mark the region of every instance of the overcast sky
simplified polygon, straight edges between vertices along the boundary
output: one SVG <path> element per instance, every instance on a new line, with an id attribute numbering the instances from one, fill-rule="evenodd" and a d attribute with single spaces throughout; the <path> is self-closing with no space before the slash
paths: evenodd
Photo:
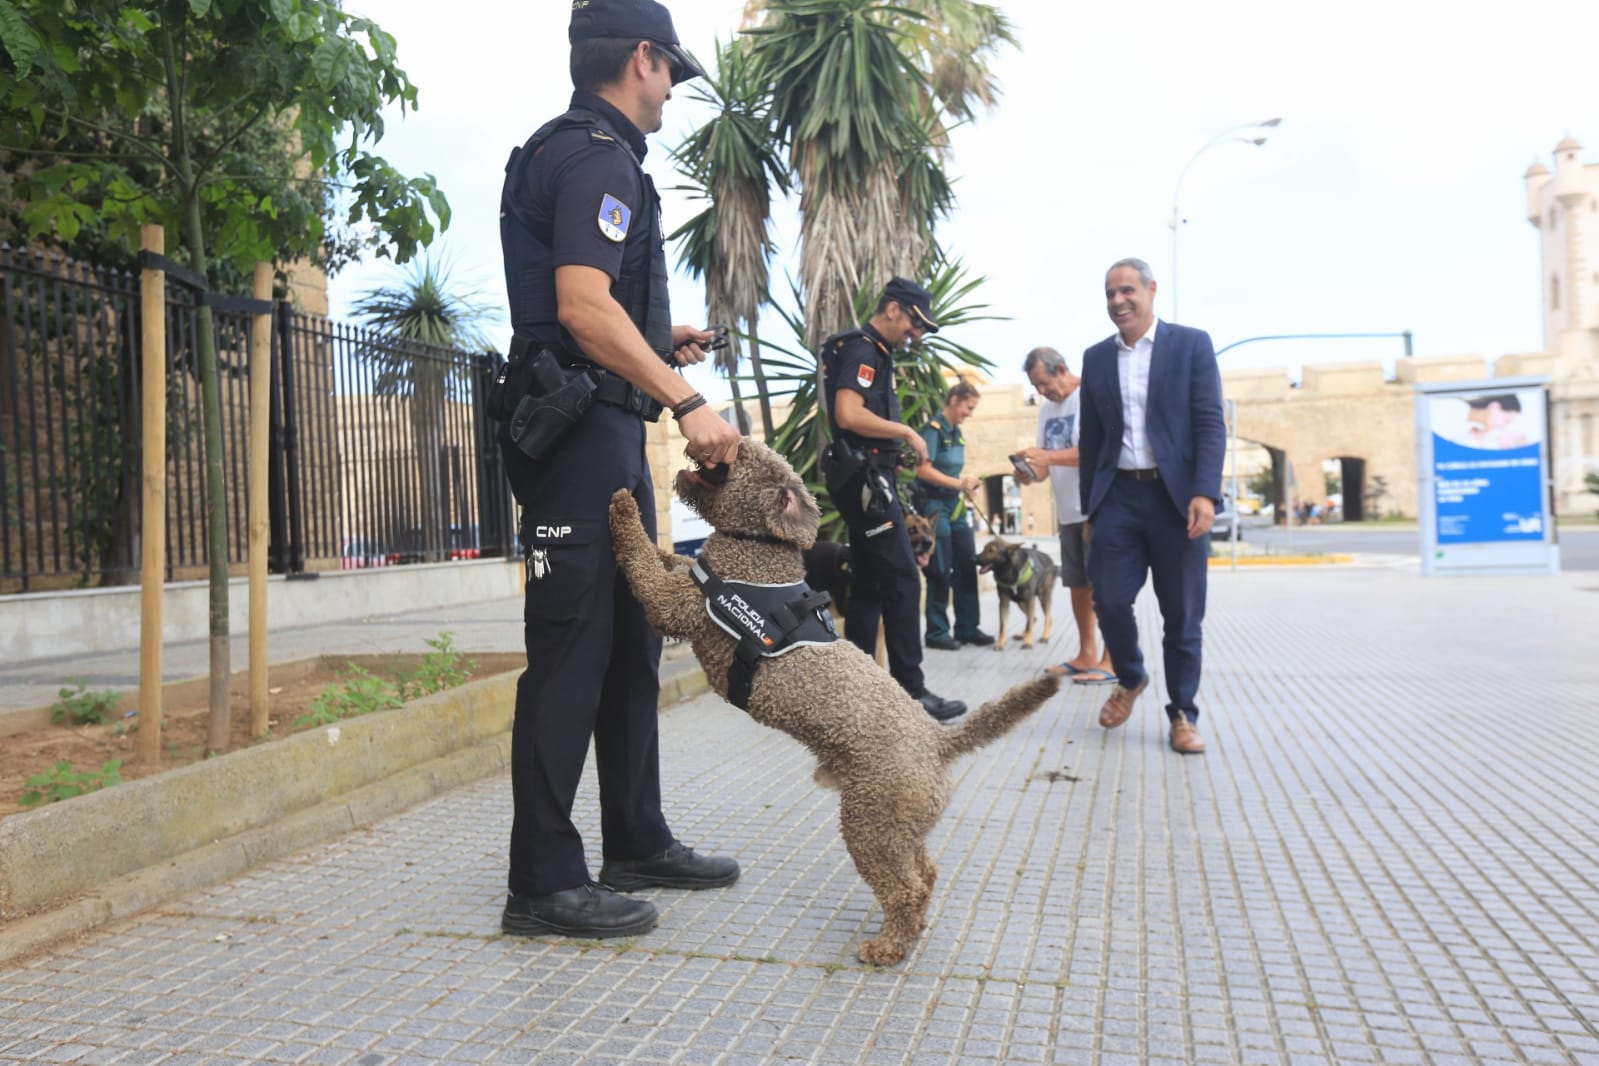
<path id="1" fill-rule="evenodd" d="M 995 64 L 1004 94 L 995 110 L 956 132 L 950 162 L 959 204 L 939 232 L 943 245 L 989 282 L 979 293 L 1005 321 L 968 325 L 959 339 L 997 362 L 996 379 L 1020 382 L 1020 358 L 1036 344 L 1057 346 L 1076 368 L 1083 348 L 1111 333 L 1101 294 L 1105 267 L 1124 255 L 1148 259 L 1160 285 L 1156 312 L 1169 319 L 1175 286 L 1182 322 L 1209 330 L 1218 347 L 1272 334 L 1414 332 L 1417 356 L 1542 351 L 1537 231 L 1526 221 L 1523 172 L 1569 133 L 1585 144 L 1584 161 L 1599 161 L 1599 84 L 1592 58 L 1599 38 L 1599 2 L 1557 0 L 1541 5 L 1394 0 L 1312 5 L 1275 0 L 1161 1 L 1115 5 L 1029 0 L 1001 5 L 1021 41 Z M 400 61 L 420 90 L 420 111 L 392 121 L 377 150 L 406 173 L 434 173 L 452 203 L 454 221 L 439 243 L 463 276 L 503 306 L 497 215 L 504 159 L 536 126 L 564 109 L 570 93 L 564 0 L 352 0 L 346 5 L 398 36 Z M 1223 368 L 1297 367 L 1305 363 L 1394 359 L 1402 341 L 1254 342 L 1223 355 Z M 744 4 L 730 0 L 679 0 L 672 11 L 682 41 L 705 63 L 736 27 Z M 646 162 L 665 196 L 668 232 L 693 211 L 665 189 L 678 183 L 662 151 L 704 118 L 680 93 Z M 348 270 L 332 281 L 333 314 L 342 318 L 356 293 L 393 278 L 394 266 L 381 261 Z M 1225 141 L 1195 157 L 1197 150 L 1235 126 L 1281 116 L 1264 147 Z M 705 316 L 699 286 L 679 277 L 671 289 L 675 319 L 695 323 Z M 778 235 L 777 287 L 797 257 L 791 221 Z M 1177 285 L 1171 279 L 1173 199 L 1182 214 Z M 697 387 L 725 395 L 708 371 L 696 371 Z"/>

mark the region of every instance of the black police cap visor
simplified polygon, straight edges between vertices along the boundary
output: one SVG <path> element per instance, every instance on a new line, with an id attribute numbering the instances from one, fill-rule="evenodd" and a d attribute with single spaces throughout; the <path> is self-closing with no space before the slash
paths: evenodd
<path id="1" fill-rule="evenodd" d="M 597 38 L 634 38 L 646 40 L 665 54 L 671 66 L 672 84 L 704 76 L 704 71 L 678 40 L 669 11 L 662 5 L 651 0 L 574 0 L 569 28 L 569 42 L 574 44 L 580 41 Z"/>

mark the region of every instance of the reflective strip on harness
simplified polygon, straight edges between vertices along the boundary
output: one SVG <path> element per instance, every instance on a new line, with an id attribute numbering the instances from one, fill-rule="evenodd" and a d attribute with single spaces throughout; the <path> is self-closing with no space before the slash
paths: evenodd
<path id="1" fill-rule="evenodd" d="M 704 594 L 707 614 L 717 626 L 739 641 L 728 675 L 728 700 L 738 707 L 747 710 L 758 660 L 783 655 L 797 647 L 824 645 L 838 640 L 826 607 L 831 602 L 828 593 L 812 591 L 804 582 L 774 585 L 721 580 L 702 557 L 694 559 L 690 575 Z"/>

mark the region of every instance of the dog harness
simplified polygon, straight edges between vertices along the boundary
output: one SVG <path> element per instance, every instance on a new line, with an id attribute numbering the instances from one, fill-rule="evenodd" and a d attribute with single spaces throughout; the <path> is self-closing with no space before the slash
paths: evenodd
<path id="1" fill-rule="evenodd" d="M 1034 570 L 1034 561 L 1030 556 L 1018 577 L 1012 582 L 1004 582 L 999 579 L 998 574 L 994 575 L 996 584 L 1003 588 L 1012 589 L 1023 586 L 1032 578 Z"/>
<path id="2" fill-rule="evenodd" d="M 811 590 L 804 581 L 777 585 L 722 580 L 701 556 L 692 562 L 691 577 L 705 595 L 706 612 L 715 624 L 737 640 L 735 655 L 728 673 L 728 698 L 737 708 L 747 710 L 756 669 L 761 659 L 780 656 L 798 647 L 826 645 L 839 639 L 826 606 L 832 601 L 828 593 Z"/>

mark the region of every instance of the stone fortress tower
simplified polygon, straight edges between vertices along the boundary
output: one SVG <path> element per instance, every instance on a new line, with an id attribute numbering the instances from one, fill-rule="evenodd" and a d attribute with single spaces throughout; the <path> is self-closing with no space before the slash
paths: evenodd
<path id="1" fill-rule="evenodd" d="M 1554 147 L 1554 172 L 1536 162 L 1526 171 L 1527 217 L 1540 235 L 1540 292 L 1544 327 L 1543 342 L 1552 383 L 1552 449 L 1557 511 L 1576 511 L 1594 497 L 1585 493 L 1584 478 L 1588 472 L 1599 473 L 1599 336 L 1599 163 L 1583 164 L 1579 142 L 1569 135 Z"/>

